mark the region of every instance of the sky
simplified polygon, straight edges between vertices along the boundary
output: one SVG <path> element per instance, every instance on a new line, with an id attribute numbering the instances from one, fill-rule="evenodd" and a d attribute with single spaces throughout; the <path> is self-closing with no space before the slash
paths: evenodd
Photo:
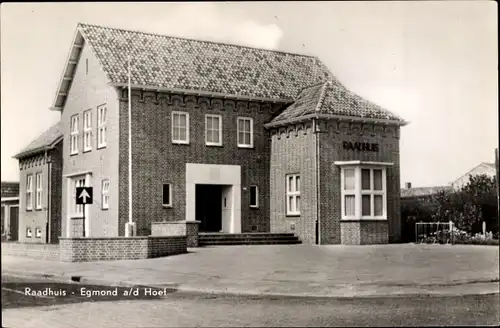
<path id="1" fill-rule="evenodd" d="M 480 163 L 494 161 L 494 148 L 498 147 L 498 103 L 497 2 L 480 1 L 300 2 L 129 3 L 1 3 L 1 181 L 19 181 L 18 162 L 12 157 L 36 137 L 59 120 L 60 113 L 50 111 L 77 23 L 82 22 L 182 37 L 204 39 L 318 56 L 338 79 L 350 90 L 402 117 L 411 123 L 401 129 L 400 150 L 401 183 L 410 182 L 416 187 L 446 185 Z"/>

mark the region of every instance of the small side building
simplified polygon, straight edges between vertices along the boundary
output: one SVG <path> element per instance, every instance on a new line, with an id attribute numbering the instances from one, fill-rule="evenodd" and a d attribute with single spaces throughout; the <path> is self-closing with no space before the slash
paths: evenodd
<path id="1" fill-rule="evenodd" d="M 456 190 L 460 189 L 466 185 L 469 181 L 470 176 L 486 175 L 489 177 L 494 177 L 496 174 L 496 168 L 494 163 L 490 163 L 482 162 L 463 175 L 459 177 L 451 183 L 452 188 Z"/>
<path id="2" fill-rule="evenodd" d="M 13 158 L 19 159 L 20 177 L 19 214 L 19 229 L 18 238 L 19 242 L 34 243 L 58 243 L 58 238 L 61 234 L 61 206 L 62 184 L 62 156 L 63 136 L 59 123 L 50 128 L 32 142 Z"/>
<path id="3" fill-rule="evenodd" d="M 10 240 L 14 241 L 17 240 L 18 234 L 19 210 L 19 182 L 7 182 L 1 181 L 1 240 L 4 241 Z"/>

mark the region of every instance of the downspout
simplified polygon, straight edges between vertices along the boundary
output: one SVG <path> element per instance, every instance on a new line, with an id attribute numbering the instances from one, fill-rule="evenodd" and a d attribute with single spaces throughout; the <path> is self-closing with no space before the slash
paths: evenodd
<path id="1" fill-rule="evenodd" d="M 46 243 L 50 243 L 51 241 L 51 201 L 50 197 L 51 193 L 51 184 L 52 170 L 51 161 L 47 155 L 47 151 L 45 151 L 45 159 L 47 163 L 48 167 L 47 192 L 47 216 Z"/>
<path id="2" fill-rule="evenodd" d="M 320 178 L 319 171 L 320 173 L 319 166 L 319 134 L 317 130 L 317 119 L 313 117 L 313 129 L 315 136 L 315 154 L 316 168 L 315 166 L 316 172 L 316 208 L 317 214 L 316 218 L 317 224 L 317 241 L 318 245 L 321 245 L 321 236 L 320 203 Z"/>

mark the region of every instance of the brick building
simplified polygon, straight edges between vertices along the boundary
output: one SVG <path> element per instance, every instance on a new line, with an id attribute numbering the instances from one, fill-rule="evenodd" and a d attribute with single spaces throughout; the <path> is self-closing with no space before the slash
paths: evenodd
<path id="1" fill-rule="evenodd" d="M 19 225 L 19 182 L 13 182 L 1 181 L 1 193 L 0 216 L 1 216 L 0 227 L 1 231 L 0 235 L 2 241 L 9 240 L 17 240 Z"/>
<path id="2" fill-rule="evenodd" d="M 60 123 L 57 123 L 34 140 L 19 153 L 13 157 L 19 160 L 20 176 L 20 193 L 19 197 L 20 209 L 18 241 L 32 243 L 57 243 L 61 232 L 61 197 L 63 136 Z"/>
<path id="3" fill-rule="evenodd" d="M 61 232 L 63 237 L 80 236 L 84 229 L 90 237 L 123 236 L 129 215 L 129 145 L 132 150 L 132 219 L 139 235 L 149 235 L 152 221 L 200 221 L 200 230 L 231 233 L 254 232 L 294 232 L 306 243 L 334 244 L 339 243 L 359 244 L 397 241 L 400 237 L 399 192 L 399 132 L 404 120 L 347 90 L 316 57 L 205 41 L 192 40 L 79 23 L 52 109 L 61 112 L 62 153 Z M 95 203 L 86 206 L 84 220 L 82 205 L 75 205 L 75 189 L 79 186 L 93 186 Z M 129 96 L 131 107 L 131 145 L 129 141 Z M 129 58 L 131 95 L 128 90 Z"/>

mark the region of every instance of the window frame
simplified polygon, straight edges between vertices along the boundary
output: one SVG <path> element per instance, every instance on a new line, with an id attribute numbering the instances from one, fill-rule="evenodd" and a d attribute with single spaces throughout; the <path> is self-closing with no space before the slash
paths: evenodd
<path id="1" fill-rule="evenodd" d="M 189 114 L 188 112 L 178 111 L 172 111 L 171 118 L 171 135 L 172 143 L 175 144 L 189 144 L 190 142 L 190 128 L 189 130 L 190 123 L 189 118 Z M 186 140 L 176 139 L 174 137 L 174 129 L 180 127 L 174 125 L 175 120 L 174 119 L 175 115 L 182 115 L 186 117 L 186 127 L 185 125 L 186 133 Z"/>
<path id="2" fill-rule="evenodd" d="M 38 172 L 36 173 L 35 174 L 35 210 L 42 210 L 43 206 L 43 177 L 42 172 Z"/>
<path id="3" fill-rule="evenodd" d="M 76 114 L 71 116 L 70 121 L 70 155 L 75 155 L 79 153 L 78 140 L 79 142 L 79 114 Z"/>
<path id="4" fill-rule="evenodd" d="M 222 115 L 212 114 L 205 114 L 205 145 L 208 146 L 222 146 Z M 219 122 L 218 126 L 219 136 L 219 142 L 209 142 L 208 139 L 208 118 L 218 118 Z"/>
<path id="5" fill-rule="evenodd" d="M 108 179 L 102 179 L 101 184 L 101 209 L 104 210 L 108 210 L 109 208 L 109 203 L 110 195 L 109 197 L 110 185 L 110 180 Z M 107 182 L 107 189 L 106 191 L 104 187 Z M 107 203 L 105 200 L 107 197 Z"/>
<path id="6" fill-rule="evenodd" d="M 107 144 L 107 106 L 104 104 L 97 107 L 97 149 L 99 149 L 106 148 Z"/>
<path id="7" fill-rule="evenodd" d="M 32 211 L 33 209 L 33 174 L 28 174 L 26 177 L 26 193 L 25 191 L 26 198 L 25 207 L 26 211 Z"/>
<path id="8" fill-rule="evenodd" d="M 249 189 L 250 195 L 249 200 L 250 208 L 259 208 L 259 190 L 257 185 L 250 185 Z M 252 188 L 255 188 L 255 204 L 252 204 L 251 199 L 252 201 Z"/>
<path id="9" fill-rule="evenodd" d="M 253 133 L 254 135 L 253 126 L 253 118 L 249 117 L 237 117 L 237 144 L 239 148 L 253 148 L 254 146 L 254 140 Z M 248 132 L 250 136 L 250 143 L 248 144 L 244 144 L 240 142 L 240 125 L 240 121 L 250 121 L 250 131 Z M 246 133 L 246 131 L 241 131 L 241 132 Z"/>
<path id="10" fill-rule="evenodd" d="M 92 109 L 88 109 L 83 112 L 83 152 L 87 152 L 92 150 Z M 87 141 L 88 139 L 88 143 L 87 145 Z"/>
<path id="11" fill-rule="evenodd" d="M 300 177 L 301 177 L 299 173 L 295 173 L 291 174 L 287 174 L 285 177 L 286 178 L 285 183 L 286 205 L 285 203 L 286 212 L 286 216 L 301 216 L 300 205 L 298 211 L 297 208 L 297 197 L 299 200 L 301 197 L 301 184 L 300 186 L 301 181 Z M 294 190 L 290 190 L 290 176 L 292 179 L 292 185 L 294 188 Z M 293 207 L 294 211 L 290 208 L 290 198 L 292 199 Z M 299 187 L 296 191 L 297 182 L 297 178 L 299 178 Z M 298 203 L 300 204 L 300 199 Z"/>
<path id="12" fill-rule="evenodd" d="M 166 208 L 171 208 L 172 206 L 172 184 L 170 183 L 163 183 L 162 185 L 162 206 Z M 169 204 L 165 204 L 163 201 L 164 201 L 164 189 L 165 185 L 168 185 L 169 187 Z"/>
<path id="13" fill-rule="evenodd" d="M 387 169 L 385 166 L 367 165 L 359 164 L 361 165 L 350 165 L 341 167 L 341 220 L 387 220 Z M 355 195 L 355 215 L 351 216 L 345 215 L 345 195 Z M 344 190 L 345 178 L 345 171 L 353 168 L 355 173 L 354 178 L 354 190 Z M 362 170 L 369 170 L 370 184 L 370 188 L 363 190 L 362 185 Z M 368 195 L 370 196 L 370 215 L 363 215 L 363 202 L 362 197 Z M 382 215 L 375 215 L 375 196 L 382 196 Z M 381 170 L 382 190 L 375 190 L 375 176 L 374 171 Z"/>
<path id="14" fill-rule="evenodd" d="M 72 218 L 83 218 L 83 206 L 87 206 L 85 205 L 80 205 L 76 204 L 76 188 L 79 187 L 87 187 L 88 182 L 87 181 L 86 175 L 81 175 L 73 177 L 72 178 L 72 201 L 73 205 L 71 205 L 72 212 L 71 214 Z M 83 185 L 79 184 L 83 179 Z"/>

